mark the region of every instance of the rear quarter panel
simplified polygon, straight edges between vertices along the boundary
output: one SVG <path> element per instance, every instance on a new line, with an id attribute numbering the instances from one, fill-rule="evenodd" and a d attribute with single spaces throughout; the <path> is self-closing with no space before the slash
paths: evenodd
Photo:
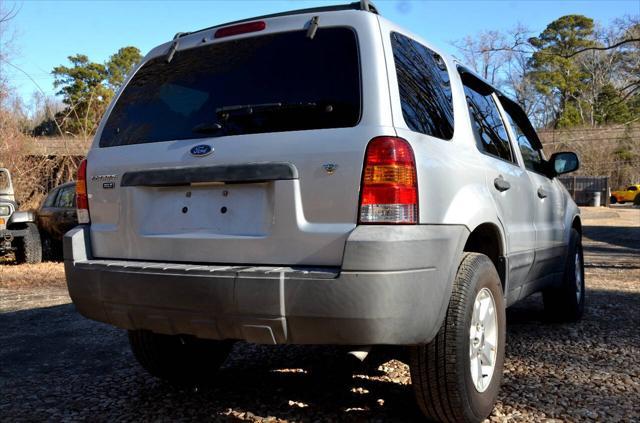
<path id="1" fill-rule="evenodd" d="M 382 35 L 385 52 L 393 121 L 397 134 L 411 143 L 416 157 L 417 173 L 419 184 L 419 212 L 421 224 L 443 224 L 464 225 L 471 231 L 482 223 L 492 223 L 503 231 L 503 226 L 496 212 L 496 208 L 485 181 L 485 166 L 475 145 L 475 139 L 468 116 L 465 95 L 453 60 L 428 42 L 385 19 L 380 17 Z M 452 140 L 444 140 L 412 131 L 405 122 L 401 108 L 400 97 L 390 36 L 391 32 L 397 32 L 408 36 L 441 55 L 445 61 L 450 76 L 454 114 L 454 134 Z M 505 245 L 504 236 L 501 242 Z"/>

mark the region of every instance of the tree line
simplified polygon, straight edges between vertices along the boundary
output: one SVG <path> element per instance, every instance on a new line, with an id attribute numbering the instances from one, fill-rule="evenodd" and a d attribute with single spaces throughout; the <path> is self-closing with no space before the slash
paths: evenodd
<path id="1" fill-rule="evenodd" d="M 51 112 L 46 113 L 47 117 L 32 130 L 35 136 L 71 134 L 86 138 L 94 134 L 106 109 L 116 92 L 124 82 L 127 74 L 142 60 L 142 56 L 138 48 L 131 46 L 121 48 L 104 63 L 93 62 L 85 54 L 78 54 L 68 57 L 71 66 L 63 65 L 55 67 L 51 72 L 54 77 L 54 87 L 59 90 L 55 93 L 62 98 L 63 107 L 51 116 Z"/>
<path id="2" fill-rule="evenodd" d="M 640 120 L 640 16 L 629 16 L 617 19 L 606 27 L 583 15 L 567 15 L 552 21 L 540 34 L 534 35 L 526 26 L 518 25 L 508 31 L 488 30 L 453 42 L 462 60 L 487 80 L 517 100 L 539 128 L 564 128 L 631 123 Z"/>

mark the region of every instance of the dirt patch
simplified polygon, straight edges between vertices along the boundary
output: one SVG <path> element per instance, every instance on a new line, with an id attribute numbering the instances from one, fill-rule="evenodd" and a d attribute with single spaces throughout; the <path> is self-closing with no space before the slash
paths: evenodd
<path id="1" fill-rule="evenodd" d="M 617 209 L 613 211 L 604 207 L 592 208 L 581 208 L 584 233 L 583 241 L 585 256 L 585 263 L 586 267 L 613 268 L 640 268 L 640 209 Z M 617 217 L 610 217 L 611 212 Z"/>
<path id="2" fill-rule="evenodd" d="M 640 208 L 630 207 L 613 207 L 609 208 L 603 207 L 580 207 L 581 215 L 583 226 L 599 226 L 622 227 L 640 227 Z"/>
<path id="3" fill-rule="evenodd" d="M 48 262 L 37 264 L 26 264 L 18 265 L 8 262 L 4 264 L 0 264 L 0 288 L 11 289 L 30 289 L 46 287 L 53 288 L 66 288 L 63 263 Z"/>
<path id="4" fill-rule="evenodd" d="M 0 263 L 0 313 L 63 304 L 70 302 L 65 279 L 63 263 L 48 262 L 37 264 L 27 264 L 17 265 L 10 262 Z"/>

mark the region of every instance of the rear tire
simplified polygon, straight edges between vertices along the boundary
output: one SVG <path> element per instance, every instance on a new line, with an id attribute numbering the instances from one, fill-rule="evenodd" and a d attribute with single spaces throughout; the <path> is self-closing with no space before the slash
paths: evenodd
<path id="1" fill-rule="evenodd" d="M 616 197 L 612 195 L 610 198 L 610 204 L 615 204 L 617 203 L 617 199 Z"/>
<path id="2" fill-rule="evenodd" d="M 585 298 L 584 267 L 583 252 L 580 232 L 572 228 L 570 235 L 570 240 L 562 283 L 559 287 L 549 288 L 543 291 L 543 296 L 545 312 L 551 321 L 560 322 L 574 322 L 580 320 L 584 314 Z"/>
<path id="3" fill-rule="evenodd" d="M 504 299 L 500 280 L 494 265 L 487 256 L 476 253 L 465 253 L 458 269 L 445 319 L 436 337 L 428 344 L 411 347 L 411 377 L 418 405 L 427 418 L 438 421 L 475 422 L 483 420 L 492 412 L 500 388 L 504 361 L 506 320 Z"/>
<path id="4" fill-rule="evenodd" d="M 133 330 L 128 333 L 131 349 L 139 364 L 151 375 L 175 384 L 185 384 L 210 381 L 215 375 L 228 356 L 233 346 L 233 342 L 227 341 L 206 340 L 184 335 L 163 335 L 144 330 Z"/>
<path id="5" fill-rule="evenodd" d="M 633 202 L 634 205 L 640 205 L 640 194 L 637 194 Z"/>
<path id="6" fill-rule="evenodd" d="M 23 263 L 34 264 L 40 263 L 42 260 L 42 248 L 40 236 L 38 229 L 35 223 L 27 223 L 26 226 L 27 234 L 23 237 L 16 240 L 17 251 L 15 251 L 16 261 L 21 264 Z"/>

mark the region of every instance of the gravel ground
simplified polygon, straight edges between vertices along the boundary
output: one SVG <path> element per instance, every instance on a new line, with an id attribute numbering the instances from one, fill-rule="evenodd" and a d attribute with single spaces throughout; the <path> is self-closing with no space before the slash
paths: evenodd
<path id="1" fill-rule="evenodd" d="M 238 343 L 216 380 L 206 386 L 174 388 L 151 377 L 138 367 L 129 350 L 125 333 L 109 326 L 84 319 L 75 312 L 66 295 L 61 264 L 45 264 L 38 266 L 0 265 L 0 421 L 69 420 L 140 420 L 289 421 L 416 421 L 420 417 L 414 405 L 408 369 L 400 351 L 378 352 L 372 364 L 350 372 L 341 349 L 328 347 L 262 346 Z M 586 270 L 587 292 L 587 312 L 584 320 L 576 324 L 549 324 L 544 322 L 540 296 L 534 296 L 508 310 L 507 347 L 503 387 L 490 421 L 584 421 L 640 421 L 640 259 L 640 210 L 631 210 L 638 213 L 585 219 L 585 252 L 589 262 Z M 611 226 L 622 222 L 624 227 Z"/>

